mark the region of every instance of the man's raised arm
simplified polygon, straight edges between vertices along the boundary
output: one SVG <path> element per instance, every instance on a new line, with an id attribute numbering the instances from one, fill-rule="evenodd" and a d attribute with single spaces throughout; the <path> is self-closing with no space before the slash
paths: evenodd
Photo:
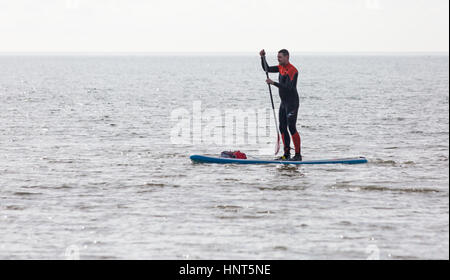
<path id="1" fill-rule="evenodd" d="M 261 59 L 261 64 L 264 71 L 268 71 L 270 73 L 278 73 L 279 71 L 279 70 L 278 66 L 269 66 L 266 61 L 265 58 L 265 52 L 263 49 L 260 53 Z"/>

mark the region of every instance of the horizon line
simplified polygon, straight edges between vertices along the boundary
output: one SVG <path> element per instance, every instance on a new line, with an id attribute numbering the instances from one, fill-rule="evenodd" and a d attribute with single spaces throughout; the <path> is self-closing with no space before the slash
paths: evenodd
<path id="1" fill-rule="evenodd" d="M 50 51 L 36 52 L 23 52 L 19 51 L 19 52 L 0 51 L 0 56 L 21 55 L 27 56 L 36 55 L 56 56 L 60 55 L 75 56 L 138 56 L 172 55 L 179 56 L 181 55 L 186 56 L 211 55 L 215 56 L 224 55 L 258 55 L 258 52 L 242 51 L 232 51 L 228 52 L 216 51 L 191 51 L 185 52 L 181 51 L 167 52 L 160 52 L 156 51 L 148 52 L 126 52 L 106 51 L 98 52 L 84 51 L 74 52 L 58 51 L 54 52 Z M 352 51 L 342 51 L 333 52 L 319 51 L 315 52 L 307 51 L 292 51 L 291 54 L 298 55 L 440 55 L 449 56 L 449 51 Z M 272 53 L 271 51 L 267 51 L 267 53 Z M 276 54 L 276 51 L 272 52 Z"/>

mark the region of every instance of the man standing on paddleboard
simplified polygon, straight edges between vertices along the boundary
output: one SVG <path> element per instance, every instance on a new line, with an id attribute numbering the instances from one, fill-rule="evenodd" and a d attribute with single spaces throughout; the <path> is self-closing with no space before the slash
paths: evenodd
<path id="1" fill-rule="evenodd" d="M 261 60 L 263 69 L 271 73 L 279 73 L 279 82 L 274 82 L 269 78 L 265 81 L 270 85 L 275 85 L 279 90 L 279 94 L 281 101 L 279 112 L 279 127 L 284 146 L 284 155 L 278 160 L 302 161 L 301 148 L 301 139 L 296 127 L 297 118 L 299 107 L 299 96 L 297 90 L 298 71 L 289 61 L 289 52 L 285 49 L 278 51 L 278 66 L 269 66 L 265 59 L 265 50 L 260 51 Z M 295 149 L 295 156 L 291 159 L 290 137 L 289 132 L 291 134 Z"/>

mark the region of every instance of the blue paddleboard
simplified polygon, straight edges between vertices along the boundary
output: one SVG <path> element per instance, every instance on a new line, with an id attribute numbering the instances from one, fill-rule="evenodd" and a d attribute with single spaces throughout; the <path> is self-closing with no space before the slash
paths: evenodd
<path id="1" fill-rule="evenodd" d="M 204 156 L 198 155 L 194 155 L 189 158 L 194 162 L 198 163 L 221 164 L 278 164 L 301 165 L 306 165 L 329 164 L 364 164 L 368 162 L 366 158 L 362 157 L 356 158 L 332 159 L 322 160 L 300 161 L 302 162 L 288 161 L 265 160 L 247 159 L 235 159 L 215 157 Z"/>

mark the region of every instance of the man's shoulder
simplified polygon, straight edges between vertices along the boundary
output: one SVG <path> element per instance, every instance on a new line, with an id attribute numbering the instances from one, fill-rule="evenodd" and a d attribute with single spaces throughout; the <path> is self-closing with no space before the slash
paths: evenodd
<path id="1" fill-rule="evenodd" d="M 289 71 L 291 72 L 298 73 L 299 71 L 298 70 L 294 65 L 290 64 L 291 67 L 290 67 Z"/>
<path id="2" fill-rule="evenodd" d="M 297 69 L 294 65 L 290 64 L 289 68 L 288 68 L 287 72 L 291 80 L 295 79 L 293 78 L 300 72 Z"/>

